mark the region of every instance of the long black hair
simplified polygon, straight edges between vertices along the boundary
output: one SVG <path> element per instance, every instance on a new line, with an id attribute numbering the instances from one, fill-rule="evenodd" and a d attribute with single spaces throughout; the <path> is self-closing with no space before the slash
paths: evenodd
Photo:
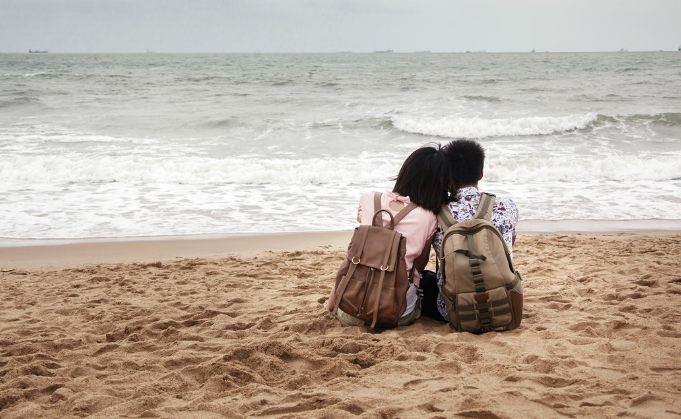
<path id="1" fill-rule="evenodd" d="M 445 155 L 439 144 L 423 146 L 411 153 L 404 162 L 395 180 L 395 185 L 393 192 L 403 196 L 409 196 L 411 201 L 418 205 L 435 213 L 439 212 L 443 205 L 449 201 L 448 190 L 450 181 L 449 168 Z"/>

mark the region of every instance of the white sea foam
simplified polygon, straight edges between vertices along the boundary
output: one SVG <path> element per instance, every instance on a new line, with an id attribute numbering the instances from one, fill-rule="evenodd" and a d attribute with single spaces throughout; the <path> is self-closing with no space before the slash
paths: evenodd
<path id="1" fill-rule="evenodd" d="M 169 157 L 165 158 L 134 156 L 91 156 L 87 159 L 69 156 L 42 156 L 25 155 L 6 158 L 0 162 L 0 181 L 34 183 L 90 183 L 129 182 L 184 184 L 270 184 L 274 185 L 295 184 L 369 184 L 383 181 L 397 174 L 402 163 L 403 156 L 367 156 L 311 159 L 257 158 L 249 157 L 220 159 L 205 157 Z M 681 179 L 681 155 L 648 157 L 628 155 L 609 156 L 582 158 L 573 156 L 517 158 L 497 156 L 488 159 L 485 172 L 485 179 L 501 182 L 511 180 L 515 182 L 560 181 L 576 182 L 596 180 L 615 180 L 619 181 L 640 180 L 660 181 Z"/>
<path id="2" fill-rule="evenodd" d="M 359 188 L 333 187 L 314 185 L 301 186 L 261 185 L 218 185 L 146 184 L 109 183 L 103 184 L 62 184 L 52 185 L 35 183 L 30 185 L 22 184 L 5 184 L 5 194 L 0 196 L 0 238 L 84 238 L 157 236 L 195 234 L 228 234 L 241 233 L 350 230 L 354 227 Z M 333 205 L 333 211 L 319 209 Z"/>
<path id="3" fill-rule="evenodd" d="M 119 182 L 100 184 L 4 184 L 5 194 L 0 196 L 0 238 L 84 238 L 158 236 L 190 234 L 217 234 L 348 230 L 354 228 L 357 202 L 361 192 L 368 190 L 385 190 L 391 187 L 390 182 L 356 185 L 337 184 L 333 185 L 242 185 L 128 184 Z M 495 182 L 487 180 L 481 184 L 481 189 L 513 198 L 518 206 L 521 220 L 562 220 L 566 219 L 603 220 L 678 219 L 677 207 L 680 203 L 681 181 L 667 182 L 660 187 L 659 182 L 650 181 L 627 183 L 613 181 L 573 182 Z"/>
<path id="4" fill-rule="evenodd" d="M 68 132 L 59 127 L 41 127 L 40 131 L 33 130 L 30 132 L 16 128 L 12 131 L 4 133 L 0 131 L 0 145 L 4 142 L 16 144 L 31 144 L 54 143 L 95 143 L 108 144 L 123 143 L 146 144 L 158 144 L 159 140 L 147 138 L 129 137 L 118 137 L 103 135 Z"/>
<path id="5" fill-rule="evenodd" d="M 557 117 L 529 117 L 498 119 L 485 119 L 477 117 L 447 117 L 443 118 L 398 116 L 392 118 L 394 127 L 405 132 L 451 138 L 459 138 L 478 139 L 492 137 L 511 136 L 544 135 L 581 129 L 585 128 L 591 123 L 597 120 L 598 115 L 594 113 L 588 113 Z"/>
<path id="6" fill-rule="evenodd" d="M 492 181 L 503 182 L 507 181 L 518 182 L 561 181 L 574 182 L 608 180 L 623 181 L 661 181 L 681 179 L 681 155 L 675 155 L 649 157 L 629 155 L 595 156 L 538 156 L 531 158 L 509 158 L 498 156 L 488 159 L 485 171 L 485 178 Z"/>
<path id="7" fill-rule="evenodd" d="M 133 182 L 183 184 L 287 184 L 364 183 L 380 182 L 398 173 L 402 161 L 383 158 L 292 159 L 236 158 L 217 159 L 204 157 L 164 158 L 129 156 L 92 156 L 86 159 L 63 156 L 24 156 L 8 157 L 0 163 L 0 181 L 34 183 L 61 183 L 65 182 L 80 183 Z"/>

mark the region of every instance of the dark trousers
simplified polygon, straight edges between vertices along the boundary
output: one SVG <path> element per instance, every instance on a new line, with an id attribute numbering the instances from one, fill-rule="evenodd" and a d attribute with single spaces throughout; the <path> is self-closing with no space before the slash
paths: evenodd
<path id="1" fill-rule="evenodd" d="M 437 307 L 437 301 L 440 291 L 437 282 L 437 278 L 435 273 L 431 271 L 420 271 L 421 279 L 419 287 L 419 291 L 422 292 L 422 300 L 421 317 L 427 317 L 437 321 L 446 322 L 448 321 L 442 317 Z"/>

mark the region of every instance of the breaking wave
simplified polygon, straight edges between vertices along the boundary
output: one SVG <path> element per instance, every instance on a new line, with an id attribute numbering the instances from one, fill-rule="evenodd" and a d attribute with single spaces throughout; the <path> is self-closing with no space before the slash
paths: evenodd
<path id="1" fill-rule="evenodd" d="M 112 182 L 214 185 L 225 184 L 322 185 L 326 184 L 365 185 L 385 182 L 397 174 L 403 161 L 402 157 L 396 158 L 366 156 L 353 158 L 347 157 L 332 158 L 298 159 L 273 158 L 269 159 L 238 157 L 221 159 L 195 156 L 191 157 L 103 156 L 81 159 L 64 156 L 29 156 L 11 157 L 0 162 L 0 182 L 55 183 L 108 183 Z M 512 182 L 577 182 L 602 180 L 627 181 L 635 180 L 650 181 L 661 181 L 681 179 L 681 156 L 675 154 L 667 156 L 645 157 L 633 155 L 595 156 L 586 159 L 576 156 L 538 156 L 524 159 L 499 156 L 491 157 L 486 164 L 485 179 L 491 181 Z"/>
<path id="2" fill-rule="evenodd" d="M 681 126 L 681 113 L 675 113 L 671 112 L 669 113 L 647 114 L 637 114 L 612 116 L 600 115 L 598 116 L 597 125 L 619 124 L 632 125 L 632 126 L 650 124 L 668 126 Z"/>
<path id="3" fill-rule="evenodd" d="M 449 138 L 458 138 L 479 139 L 493 137 L 547 135 L 585 129 L 593 127 L 618 125 L 631 128 L 650 124 L 665 126 L 681 126 L 681 113 L 670 113 L 617 115 L 613 116 L 592 113 L 571 115 L 560 117 L 532 117 L 493 119 L 487 119 L 476 117 L 448 117 L 444 118 L 422 117 L 392 117 L 392 126 L 404 132 Z"/>
<path id="4" fill-rule="evenodd" d="M 580 114 L 561 117 L 531 117 L 500 119 L 485 119 L 476 117 L 466 118 L 399 117 L 393 117 L 392 121 L 394 127 L 404 132 L 450 138 L 459 138 L 478 139 L 492 137 L 512 136 L 545 135 L 582 129 L 586 128 L 598 119 L 598 115 L 594 113 Z"/>
<path id="5" fill-rule="evenodd" d="M 220 159 L 202 157 L 166 158 L 131 156 L 107 156 L 76 159 L 63 156 L 20 156 L 0 161 L 0 182 L 61 183 L 65 182 L 82 183 L 102 183 L 115 182 L 138 183 L 203 184 L 293 184 L 366 183 L 383 182 L 398 173 L 402 161 L 379 158 L 287 159 L 224 158 Z"/>
<path id="6" fill-rule="evenodd" d="M 667 181 L 681 179 L 681 158 L 678 154 L 668 156 L 644 157 L 629 155 L 595 156 L 587 158 L 576 156 L 536 157 L 524 159 L 499 157 L 492 159 L 486 164 L 485 175 L 486 180 L 505 182 L 511 181 L 516 182 L 573 182 L 578 183 L 604 180 L 625 182 L 634 181 Z"/>

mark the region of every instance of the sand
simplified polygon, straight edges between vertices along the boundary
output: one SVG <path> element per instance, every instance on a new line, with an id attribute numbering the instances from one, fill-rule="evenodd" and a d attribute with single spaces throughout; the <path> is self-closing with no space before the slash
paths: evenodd
<path id="1" fill-rule="evenodd" d="M 345 232 L 328 232 L 285 234 L 242 235 L 208 237 L 202 236 L 189 236 L 166 238 L 142 238 L 134 241 L 116 240 L 81 240 L 77 241 L 59 240 L 7 240 L 0 243 L 0 268 L 51 268 L 70 267 L 96 263 L 149 262 L 153 261 L 201 257 L 206 258 L 214 258 L 232 254 L 250 256 L 255 255 L 264 250 L 274 251 L 315 250 L 322 246 L 330 246 L 336 248 L 345 248 L 352 237 L 352 231 Z"/>
<path id="2" fill-rule="evenodd" d="M 410 326 L 374 333 L 368 328 L 345 327 L 323 308 L 343 253 L 342 245 L 314 246 L 258 252 L 251 247 L 198 258 L 179 258 L 172 250 L 157 260 L 137 249 L 136 261 L 113 263 L 95 252 L 87 264 L 64 248 L 43 249 L 44 255 L 64 253 L 53 261 L 28 248 L 0 248 L 0 268 L 15 268 L 0 275 L 0 418 L 86 417 L 235 418 L 255 417 L 364 418 L 426 418 L 681 417 L 681 234 L 519 235 L 515 247 L 515 264 L 524 276 L 525 312 L 521 327 L 513 331 L 480 335 L 452 333 L 447 325 L 423 318 Z"/>

